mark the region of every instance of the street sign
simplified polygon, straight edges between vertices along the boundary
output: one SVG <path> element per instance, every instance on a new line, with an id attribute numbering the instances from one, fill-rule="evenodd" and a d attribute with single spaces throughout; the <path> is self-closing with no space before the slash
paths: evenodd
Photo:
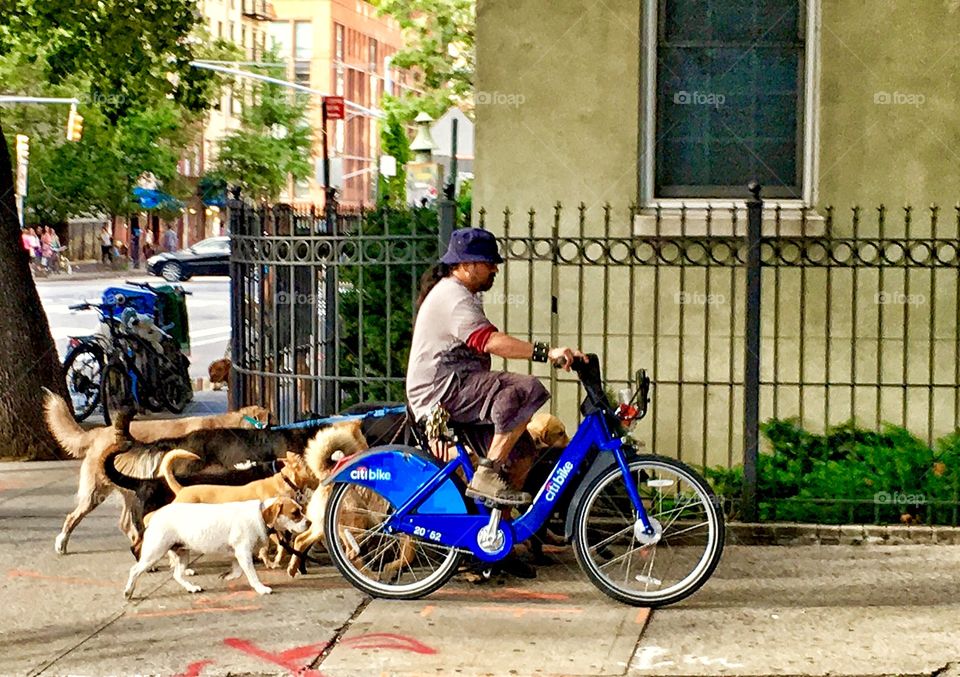
<path id="1" fill-rule="evenodd" d="M 396 157 L 389 155 L 381 155 L 379 167 L 379 171 L 382 176 L 389 177 L 393 177 L 397 175 L 397 166 Z"/>
<path id="2" fill-rule="evenodd" d="M 340 120 L 345 118 L 345 107 L 344 98 L 341 96 L 328 96 L 323 98 L 323 103 L 326 114 L 326 118 L 329 120 Z"/>

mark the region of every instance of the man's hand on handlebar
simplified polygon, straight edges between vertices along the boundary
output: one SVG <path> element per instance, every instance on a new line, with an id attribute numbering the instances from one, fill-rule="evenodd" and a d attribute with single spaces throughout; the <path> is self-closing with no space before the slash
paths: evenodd
<path id="1" fill-rule="evenodd" d="M 587 358 L 582 352 L 566 347 L 558 347 L 550 350 L 548 354 L 548 358 L 550 362 L 554 367 L 562 369 L 569 372 L 573 365 L 575 359 L 579 359 L 586 362 Z"/>

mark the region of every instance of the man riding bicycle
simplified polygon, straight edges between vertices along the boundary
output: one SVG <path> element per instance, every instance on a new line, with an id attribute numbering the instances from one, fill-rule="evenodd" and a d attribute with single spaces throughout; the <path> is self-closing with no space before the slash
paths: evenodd
<path id="1" fill-rule="evenodd" d="M 581 352 L 565 347 L 551 348 L 544 342 L 530 343 L 499 331 L 485 316 L 479 294 L 491 288 L 502 260 L 493 234 L 481 229 L 467 228 L 453 232 L 446 254 L 422 278 L 406 380 L 406 393 L 415 417 L 419 422 L 438 404 L 449 413 L 451 421 L 459 423 L 493 424 L 494 434 L 488 450 L 467 489 L 467 496 L 486 499 L 500 505 L 521 505 L 531 501 L 529 494 L 510 488 L 504 478 L 503 470 L 511 452 L 533 414 L 549 399 L 549 393 L 537 377 L 491 370 L 491 356 L 547 362 L 562 362 L 568 372 L 574 357 L 584 357 Z"/>

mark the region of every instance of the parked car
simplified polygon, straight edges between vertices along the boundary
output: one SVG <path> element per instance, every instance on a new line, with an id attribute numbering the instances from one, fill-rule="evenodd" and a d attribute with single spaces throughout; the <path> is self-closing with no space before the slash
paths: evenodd
<path id="1" fill-rule="evenodd" d="M 161 253 L 147 259 L 147 273 L 162 277 L 169 282 L 184 281 L 194 276 L 213 275 L 229 275 L 230 241 L 226 235 L 203 240 L 185 249 L 172 253 Z"/>

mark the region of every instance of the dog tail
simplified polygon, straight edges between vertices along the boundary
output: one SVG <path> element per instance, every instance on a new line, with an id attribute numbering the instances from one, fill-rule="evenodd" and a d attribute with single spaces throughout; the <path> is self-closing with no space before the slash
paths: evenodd
<path id="1" fill-rule="evenodd" d="M 151 480 L 145 480 L 127 475 L 119 471 L 116 467 L 114 462 L 116 456 L 128 450 L 127 445 L 119 444 L 104 458 L 103 467 L 104 473 L 109 480 L 117 486 L 131 491 L 135 491 L 145 482 Z"/>
<path id="2" fill-rule="evenodd" d="M 174 449 L 164 454 L 159 469 L 161 475 L 175 495 L 178 495 L 183 488 L 176 478 L 172 470 L 172 463 L 176 460 L 182 459 L 191 460 L 200 460 L 198 455 L 184 449 Z"/>
<path id="3" fill-rule="evenodd" d="M 44 387 L 44 400 L 45 418 L 49 429 L 64 450 L 74 458 L 83 458 L 88 448 L 93 442 L 97 434 L 96 430 L 85 431 L 74 418 L 66 401 L 60 396 Z"/>
<path id="4" fill-rule="evenodd" d="M 346 423 L 339 423 L 321 430 L 308 441 L 304 450 L 304 459 L 316 478 L 323 480 L 336 463 L 346 456 L 350 456 L 366 448 L 365 440 L 360 432 L 360 419 Z"/>

